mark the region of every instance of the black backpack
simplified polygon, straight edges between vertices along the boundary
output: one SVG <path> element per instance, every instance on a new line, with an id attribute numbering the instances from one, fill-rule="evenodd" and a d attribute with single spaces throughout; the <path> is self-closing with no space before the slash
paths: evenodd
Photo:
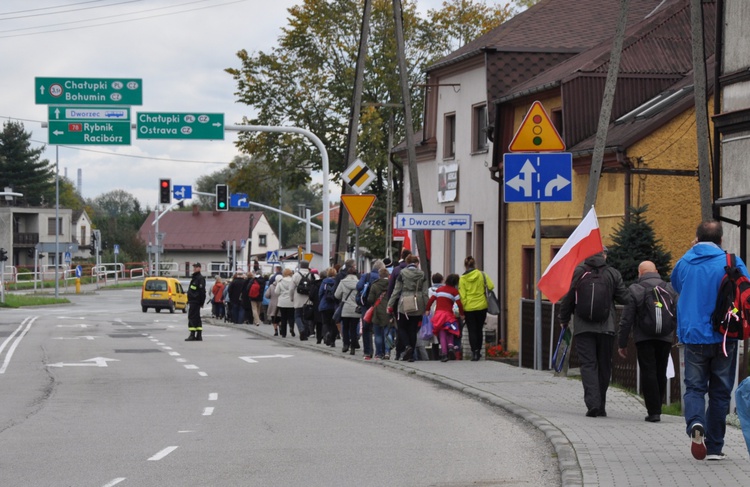
<path id="1" fill-rule="evenodd" d="M 334 282 L 330 282 L 325 285 L 325 289 L 324 294 L 327 299 L 331 301 L 336 301 L 335 295 L 336 285 L 335 280 Z"/>
<path id="2" fill-rule="evenodd" d="M 575 315 L 587 321 L 594 322 L 603 322 L 609 317 L 610 309 L 612 305 L 612 290 L 610 289 L 609 280 L 606 274 L 606 267 L 596 268 L 592 268 L 585 266 L 586 270 L 583 275 L 579 278 L 575 288 Z"/>
<path id="3" fill-rule="evenodd" d="M 310 293 L 312 282 L 312 273 L 308 272 L 307 274 L 303 274 L 300 272 L 297 273 L 301 275 L 301 279 L 297 285 L 296 292 L 303 295 L 309 295 Z"/>
<path id="4" fill-rule="evenodd" d="M 644 298 L 637 310 L 638 319 L 637 323 L 642 332 L 650 337 L 658 338 L 667 336 L 675 331 L 676 327 L 676 309 L 674 301 L 671 294 L 666 289 L 666 283 L 662 281 L 657 285 L 650 285 L 636 284 L 644 289 Z"/>

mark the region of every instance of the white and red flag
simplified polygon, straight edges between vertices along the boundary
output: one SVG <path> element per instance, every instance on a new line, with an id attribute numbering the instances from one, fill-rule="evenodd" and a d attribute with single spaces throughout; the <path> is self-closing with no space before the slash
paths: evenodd
<path id="1" fill-rule="evenodd" d="M 571 235 L 546 269 L 537 285 L 538 289 L 553 303 L 559 301 L 569 290 L 573 274 L 576 266 L 585 259 L 603 250 L 603 246 L 597 218 L 594 208 L 592 208 Z"/>

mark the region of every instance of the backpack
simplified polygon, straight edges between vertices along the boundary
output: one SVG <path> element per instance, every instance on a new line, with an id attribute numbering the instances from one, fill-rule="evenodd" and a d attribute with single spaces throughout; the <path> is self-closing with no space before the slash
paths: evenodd
<path id="1" fill-rule="evenodd" d="M 722 279 L 719 289 L 715 309 L 711 317 L 714 331 L 724 335 L 724 344 L 727 338 L 744 340 L 750 337 L 750 280 L 744 276 L 736 265 L 736 258 L 734 254 L 726 253 L 727 263 L 725 267 L 725 275 Z"/>
<path id="2" fill-rule="evenodd" d="M 251 299 L 256 299 L 261 297 L 261 286 L 257 278 L 255 278 L 249 288 L 248 295 Z"/>
<path id="3" fill-rule="evenodd" d="M 309 295 L 310 293 L 312 281 L 312 273 L 308 272 L 307 274 L 303 274 L 300 272 L 297 273 L 301 275 L 301 278 L 296 288 L 296 292 L 303 295 Z"/>
<path id="4" fill-rule="evenodd" d="M 591 268 L 585 266 L 587 270 L 580 278 L 575 288 L 575 315 L 583 319 L 592 322 L 603 322 L 609 317 L 610 309 L 612 305 L 612 293 L 604 267 L 600 268 Z"/>
<path id="5" fill-rule="evenodd" d="M 676 330 L 676 310 L 674 301 L 671 294 L 665 288 L 666 284 L 662 281 L 657 286 L 637 284 L 644 289 L 644 299 L 637 311 L 638 319 L 637 323 L 642 332 L 648 336 L 656 338 L 667 336 Z"/>
<path id="6" fill-rule="evenodd" d="M 357 292 L 355 296 L 355 301 L 357 305 L 363 307 L 367 307 L 367 298 L 371 282 L 370 281 L 370 275 L 368 275 L 362 290 Z"/>
<path id="7" fill-rule="evenodd" d="M 335 295 L 336 286 L 335 282 L 330 282 L 326 284 L 326 285 L 324 293 L 325 293 L 325 298 L 329 300 L 330 301 L 334 301 L 336 300 Z"/>

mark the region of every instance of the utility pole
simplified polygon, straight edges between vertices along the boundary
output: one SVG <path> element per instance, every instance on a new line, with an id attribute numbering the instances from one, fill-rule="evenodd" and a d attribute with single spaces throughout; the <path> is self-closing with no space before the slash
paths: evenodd
<path id="1" fill-rule="evenodd" d="M 607 75 L 602 103 L 591 164 L 589 181 L 582 214 L 583 218 L 596 202 L 608 130 L 614 98 L 624 37 L 628 14 L 629 0 L 621 0 L 619 17 L 610 58 L 610 62 Z"/>
<path id="2" fill-rule="evenodd" d="M 367 44 L 369 36 L 369 30 L 371 7 L 371 0 L 365 0 L 362 21 L 359 47 L 356 65 L 355 80 L 353 92 L 352 107 L 349 123 L 349 136 L 347 144 L 347 156 L 346 163 L 347 167 L 356 160 L 357 150 L 359 121 L 361 110 L 361 103 L 363 87 L 364 70 L 367 51 Z M 349 222 L 348 212 L 340 211 L 337 229 L 337 239 L 333 261 L 334 264 L 338 263 L 340 256 L 344 255 L 341 250 L 347 248 L 347 242 Z M 347 193 L 347 184 L 342 181 L 342 195 Z M 325 260 L 331 256 L 324 256 Z M 327 207 L 323 211 L 329 211 Z"/>
<path id="3" fill-rule="evenodd" d="M 402 7 L 401 0 L 393 0 L 393 10 L 395 25 L 395 33 L 397 48 L 397 55 L 399 70 L 399 78 L 404 108 L 404 118 L 408 159 L 408 167 L 413 213 L 423 213 L 420 188 L 416 163 L 416 153 L 409 86 L 408 72 L 405 57 L 405 45 L 403 31 Z M 416 243 L 422 271 L 429 277 L 431 273 L 426 246 L 424 231 L 415 231 Z"/>
<path id="4" fill-rule="evenodd" d="M 711 219 L 713 215 L 711 191 L 711 178 L 708 145 L 709 147 L 708 114 L 706 91 L 706 73 L 703 30 L 703 13 L 702 0 L 691 0 L 692 54 L 694 85 L 694 97 L 697 140 L 698 170 L 702 220 Z M 714 96 L 720 96 L 717 92 Z M 724 19 L 717 19 L 718 22 Z"/>

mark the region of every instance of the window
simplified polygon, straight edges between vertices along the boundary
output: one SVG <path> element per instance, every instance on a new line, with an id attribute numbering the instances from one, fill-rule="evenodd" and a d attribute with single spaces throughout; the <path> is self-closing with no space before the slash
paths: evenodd
<path id="1" fill-rule="evenodd" d="M 267 235 L 265 234 L 259 234 L 259 239 L 258 243 L 259 247 L 266 247 L 267 245 Z"/>
<path id="2" fill-rule="evenodd" d="M 56 219 L 54 218 L 48 218 L 48 235 L 54 235 L 56 234 L 55 223 Z M 58 225 L 59 231 L 58 235 L 63 235 L 62 226 L 62 218 L 58 218 Z"/>
<path id="3" fill-rule="evenodd" d="M 562 109 L 553 109 L 551 113 L 551 120 L 554 126 L 558 133 L 562 138 L 563 134 L 563 118 Z"/>
<path id="4" fill-rule="evenodd" d="M 534 299 L 535 295 L 535 251 L 534 247 L 522 247 L 522 297 L 526 299 Z"/>
<path id="5" fill-rule="evenodd" d="M 485 104 L 473 107 L 472 120 L 472 152 L 482 152 L 488 150 L 487 123 L 487 108 Z"/>
<path id="6" fill-rule="evenodd" d="M 85 226 L 81 226 L 80 229 L 80 239 L 81 237 L 80 245 L 84 246 L 87 245 L 87 227 Z"/>
<path id="7" fill-rule="evenodd" d="M 454 158 L 456 151 L 455 147 L 456 139 L 456 119 L 455 114 L 456 113 L 445 115 L 444 132 L 444 145 L 443 158 Z"/>

